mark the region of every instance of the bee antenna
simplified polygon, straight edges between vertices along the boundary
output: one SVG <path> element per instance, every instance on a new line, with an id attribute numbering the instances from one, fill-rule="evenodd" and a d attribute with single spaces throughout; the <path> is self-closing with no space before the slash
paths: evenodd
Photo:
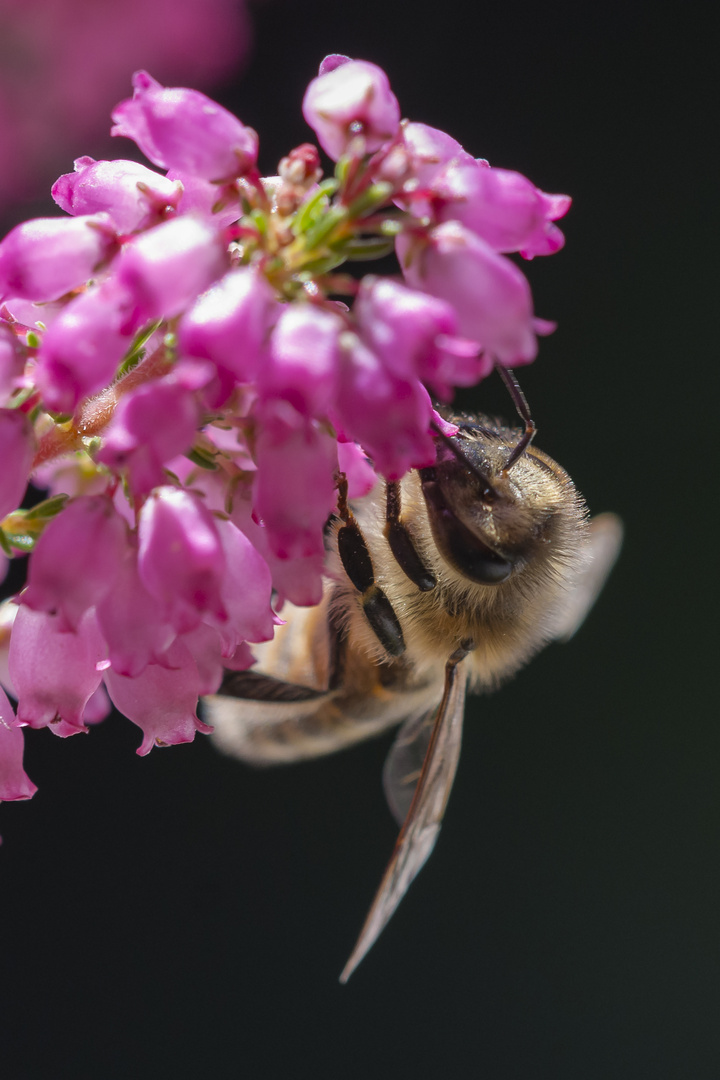
<path id="1" fill-rule="evenodd" d="M 511 396 L 517 412 L 524 425 L 524 432 L 512 450 L 502 472 L 507 472 L 521 456 L 532 441 L 536 433 L 536 426 L 531 416 L 528 403 L 513 371 L 497 363 L 496 369 Z"/>
<path id="2" fill-rule="evenodd" d="M 456 458 L 464 464 L 483 485 L 483 494 L 488 501 L 494 500 L 498 497 L 496 491 L 487 478 L 468 457 L 463 450 L 453 438 L 445 434 L 436 421 L 432 420 L 430 425 L 436 435 L 452 453 Z"/>

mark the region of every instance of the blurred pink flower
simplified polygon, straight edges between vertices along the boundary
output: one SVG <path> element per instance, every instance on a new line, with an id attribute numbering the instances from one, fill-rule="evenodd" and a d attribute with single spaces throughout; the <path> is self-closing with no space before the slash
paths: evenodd
<path id="1" fill-rule="evenodd" d="M 127 71 L 150 67 L 160 80 L 172 84 L 178 80 L 207 89 L 238 72 L 248 55 L 252 33 L 245 0 L 114 0 L 0 0 L 0 207 L 12 200 L 37 196 L 62 168 L 66 169 L 82 144 L 97 149 L 108 146 L 107 117 L 113 106 L 127 93 Z"/>

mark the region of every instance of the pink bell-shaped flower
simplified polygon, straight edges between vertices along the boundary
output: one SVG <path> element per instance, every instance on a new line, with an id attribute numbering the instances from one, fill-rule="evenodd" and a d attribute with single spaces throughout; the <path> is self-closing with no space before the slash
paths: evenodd
<path id="1" fill-rule="evenodd" d="M 41 302 L 54 300 L 82 285 L 96 273 L 116 252 L 117 242 L 112 220 L 105 214 L 95 214 L 91 216 L 46 218 L 35 219 L 16 226 L 0 243 L 0 300 L 11 297 Z"/>
<path id="2" fill-rule="evenodd" d="M 326 414 L 336 393 L 338 357 L 338 340 L 343 328 L 343 322 L 337 315 L 310 304 L 301 304 L 287 307 L 280 316 L 271 336 L 268 357 L 258 372 L 257 381 L 261 399 L 272 398 L 287 400 L 302 416 L 315 417 Z"/>
<path id="3" fill-rule="evenodd" d="M 267 528 L 270 547 L 279 558 L 284 559 L 309 556 L 323 551 L 323 527 L 335 503 L 334 475 L 337 465 L 336 441 L 315 422 L 302 417 L 287 401 L 270 402 L 263 411 L 258 433 L 256 449 L 257 471 L 253 498 L 254 512 Z"/>
<path id="4" fill-rule="evenodd" d="M 213 517 L 200 499 L 189 491 L 166 486 L 155 490 L 141 510 L 139 521 L 139 548 L 138 567 L 140 578 L 148 591 L 162 606 L 162 617 L 169 620 L 178 632 L 193 630 L 203 618 L 209 617 L 219 623 L 226 623 L 227 615 L 222 600 L 222 584 L 226 567 L 224 552 Z"/>
<path id="5" fill-rule="evenodd" d="M 16 410 L 8 409 L 0 409 L 0 521 L 9 513 L 17 509 L 26 491 L 29 472 L 33 457 L 34 443 L 31 427 L 26 416 Z"/>
<path id="6" fill-rule="evenodd" d="M 429 466 L 435 459 L 435 446 L 429 431 L 432 409 L 427 391 L 417 379 L 401 379 L 389 373 L 376 354 L 355 335 L 344 334 L 339 388 L 336 405 L 337 425 L 344 435 L 360 443 L 370 456 L 376 470 L 389 479 L 399 479 L 409 468 Z"/>
<path id="7" fill-rule="evenodd" d="M 228 371 L 241 383 L 250 382 L 257 373 L 270 329 L 282 310 L 267 279 L 253 268 L 243 267 L 228 272 L 199 298 L 183 316 L 179 326 L 179 349 L 184 356 L 211 360 L 218 368 Z"/>
<path id="8" fill-rule="evenodd" d="M 183 186 L 176 180 L 171 180 L 139 163 L 127 160 L 99 161 L 87 156 L 74 160 L 74 173 L 62 174 L 52 187 L 52 197 L 61 209 L 74 216 L 104 211 L 109 214 L 117 230 L 124 235 L 159 222 L 161 213 L 168 207 L 177 208 L 183 193 Z"/>
<path id="9" fill-rule="evenodd" d="M 88 609 L 95 606 L 113 587 L 127 552 L 127 527 L 107 495 L 74 498 L 48 524 L 36 544 L 28 569 L 28 586 L 22 597 L 24 604 L 36 611 L 43 611 L 57 616 L 57 627 L 60 631 L 76 630 Z"/>
<path id="10" fill-rule="evenodd" d="M 481 237 L 496 251 L 505 253 L 520 252 L 527 258 L 555 253 L 564 245 L 564 236 L 554 222 L 568 211 L 571 201 L 568 196 L 546 194 L 535 187 L 527 178 L 516 172 L 493 168 L 483 163 L 452 163 L 442 174 L 433 188 L 439 202 L 435 214 L 438 221 L 457 220 Z"/>
<path id="11" fill-rule="evenodd" d="M 457 221 L 449 221 L 431 230 L 426 242 L 420 241 L 415 248 L 408 235 L 401 235 L 397 241 L 398 255 L 408 284 L 446 300 L 457 312 L 459 332 L 478 343 L 491 357 L 508 367 L 531 362 L 537 354 L 536 332 L 538 324 L 533 315 L 531 293 L 527 280 L 515 264 L 491 248 L 488 243 Z"/>
<path id="12" fill-rule="evenodd" d="M 228 262 L 226 247 L 218 231 L 202 220 L 186 215 L 165 222 L 143 233 L 126 244 L 118 260 L 115 278 L 117 285 L 126 289 L 133 299 L 135 307 L 134 325 L 138 326 L 147 321 L 177 316 L 202 292 L 221 276 L 227 268 Z"/>
<path id="13" fill-rule="evenodd" d="M 23 768 L 23 759 L 24 739 L 22 729 L 17 725 L 12 707 L 3 689 L 0 686 L 0 801 L 11 801 L 31 798 L 38 788 L 29 778 Z"/>
<path id="14" fill-rule="evenodd" d="M 196 709 L 202 682 L 198 669 L 187 646 L 179 639 L 171 647 L 168 654 L 169 667 L 151 663 L 138 675 L 132 678 L 117 674 L 111 667 L 105 674 L 105 683 L 113 704 L 125 716 L 142 729 L 144 736 L 137 753 L 144 756 L 156 745 L 173 745 L 193 741 L 196 732 L 209 733 L 213 729 L 198 719 Z"/>
<path id="15" fill-rule="evenodd" d="M 349 60 L 332 67 L 321 67 L 321 72 L 308 86 L 303 101 L 303 115 L 316 134 L 321 146 L 332 160 L 338 160 L 346 150 L 350 140 L 357 135 L 363 136 L 367 152 L 373 152 L 397 134 L 400 120 L 400 109 L 385 72 L 375 64 L 360 60 Z"/>
<path id="16" fill-rule="evenodd" d="M 135 678 L 150 662 L 163 663 L 163 656 L 176 637 L 176 632 L 168 619 L 163 617 L 156 598 L 150 595 L 139 577 L 136 551 L 130 549 L 118 572 L 113 589 L 97 605 L 97 617 L 108 647 L 108 655 L 112 669 L 117 674 Z"/>
<path id="17" fill-rule="evenodd" d="M 34 373 L 35 381 L 47 409 L 61 413 L 72 413 L 82 399 L 102 389 L 111 382 L 120 363 L 131 343 L 130 328 L 126 326 L 131 301 L 127 291 L 118 288 L 115 281 L 109 280 L 73 299 L 55 318 L 43 336 Z"/>
<path id="18" fill-rule="evenodd" d="M 235 116 L 203 94 L 192 89 L 163 87 L 146 72 L 140 71 L 133 76 L 134 96 L 117 105 L 112 115 L 115 125 L 110 133 L 131 138 L 152 162 L 162 168 L 184 170 L 193 175 L 209 181 L 231 180 L 248 172 L 255 164 L 258 148 L 257 133 L 245 126 Z"/>
<path id="19" fill-rule="evenodd" d="M 368 275 L 363 279 L 353 310 L 363 338 L 389 373 L 402 379 L 418 379 L 430 385 L 440 397 L 448 398 L 454 385 L 473 385 L 486 373 L 484 361 L 477 361 L 478 347 L 474 342 L 456 337 L 457 316 L 451 304 L 393 280 Z"/>
<path id="20" fill-rule="evenodd" d="M 93 609 L 87 611 L 75 632 L 64 632 L 59 629 L 58 616 L 32 610 L 23 604 L 18 612 L 12 630 L 9 658 L 9 672 L 18 701 L 18 722 L 37 728 L 49 725 L 55 734 L 65 736 L 86 730 L 83 721 L 83 713 L 88 700 L 100 684 L 101 676 L 98 666 L 104 662 L 107 651 Z"/>
<path id="21" fill-rule="evenodd" d="M 199 419 L 197 403 L 192 395 L 171 376 L 137 387 L 122 397 L 96 457 L 98 461 L 118 472 L 126 470 L 129 485 L 134 495 L 145 495 L 165 481 L 163 467 L 173 458 L 189 449 L 195 437 Z"/>

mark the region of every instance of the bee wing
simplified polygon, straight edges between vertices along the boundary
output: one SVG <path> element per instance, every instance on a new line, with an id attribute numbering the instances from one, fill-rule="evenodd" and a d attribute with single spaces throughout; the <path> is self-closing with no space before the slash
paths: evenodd
<path id="1" fill-rule="evenodd" d="M 390 919 L 409 886 L 428 858 L 435 844 L 456 772 L 460 751 L 465 698 L 466 678 L 459 664 L 453 665 L 449 662 L 446 668 L 443 698 L 436 713 L 424 714 L 411 718 L 391 752 L 391 758 L 397 752 L 397 767 L 390 765 L 397 809 L 406 801 L 405 788 L 412 782 L 408 776 L 406 784 L 402 770 L 404 761 L 411 761 L 410 742 L 403 743 L 402 734 L 406 733 L 412 742 L 426 747 L 422 765 L 406 816 L 392 855 L 354 949 L 340 977 L 341 983 L 346 981 L 374 943 Z M 395 785 L 396 774 L 400 784 Z"/>
<path id="2" fill-rule="evenodd" d="M 423 710 L 410 716 L 401 727 L 386 759 L 383 771 L 383 787 L 389 807 L 399 826 L 404 824 L 410 809 L 434 727 L 437 711 L 437 705 L 428 710 Z"/>
<path id="3" fill-rule="evenodd" d="M 623 534 L 623 525 L 619 518 L 611 513 L 603 513 L 593 518 L 590 523 L 589 538 L 589 559 L 555 619 L 553 639 L 563 642 L 568 641 L 579 628 L 599 595 L 618 556 L 622 544 Z"/>

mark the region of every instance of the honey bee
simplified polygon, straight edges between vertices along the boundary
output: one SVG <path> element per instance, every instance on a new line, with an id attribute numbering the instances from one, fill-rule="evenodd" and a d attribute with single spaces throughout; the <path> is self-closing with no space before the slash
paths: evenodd
<path id="1" fill-rule="evenodd" d="M 330 753 L 402 723 L 384 767 L 386 799 L 401 828 L 395 848 L 357 942 L 340 978 L 345 982 L 382 931 L 436 842 L 458 763 L 466 692 L 494 690 L 549 642 L 567 640 L 575 633 L 600 591 L 618 553 L 623 530 L 617 517 L 606 513 L 589 520 L 585 504 L 565 470 L 531 444 L 535 429 L 519 388 L 510 373 L 506 378 L 525 428 L 508 428 L 483 416 L 452 418 L 459 431 L 452 438 L 439 433 L 436 463 L 380 485 L 370 495 L 348 505 L 346 484 L 339 485 L 338 512 L 328 526 L 327 578 L 321 604 L 308 609 L 285 604 L 274 640 L 254 648 L 258 663 L 248 672 L 228 672 L 218 694 L 206 699 L 207 718 L 215 727 L 215 738 L 224 751 L 256 765 L 293 762 Z"/>

